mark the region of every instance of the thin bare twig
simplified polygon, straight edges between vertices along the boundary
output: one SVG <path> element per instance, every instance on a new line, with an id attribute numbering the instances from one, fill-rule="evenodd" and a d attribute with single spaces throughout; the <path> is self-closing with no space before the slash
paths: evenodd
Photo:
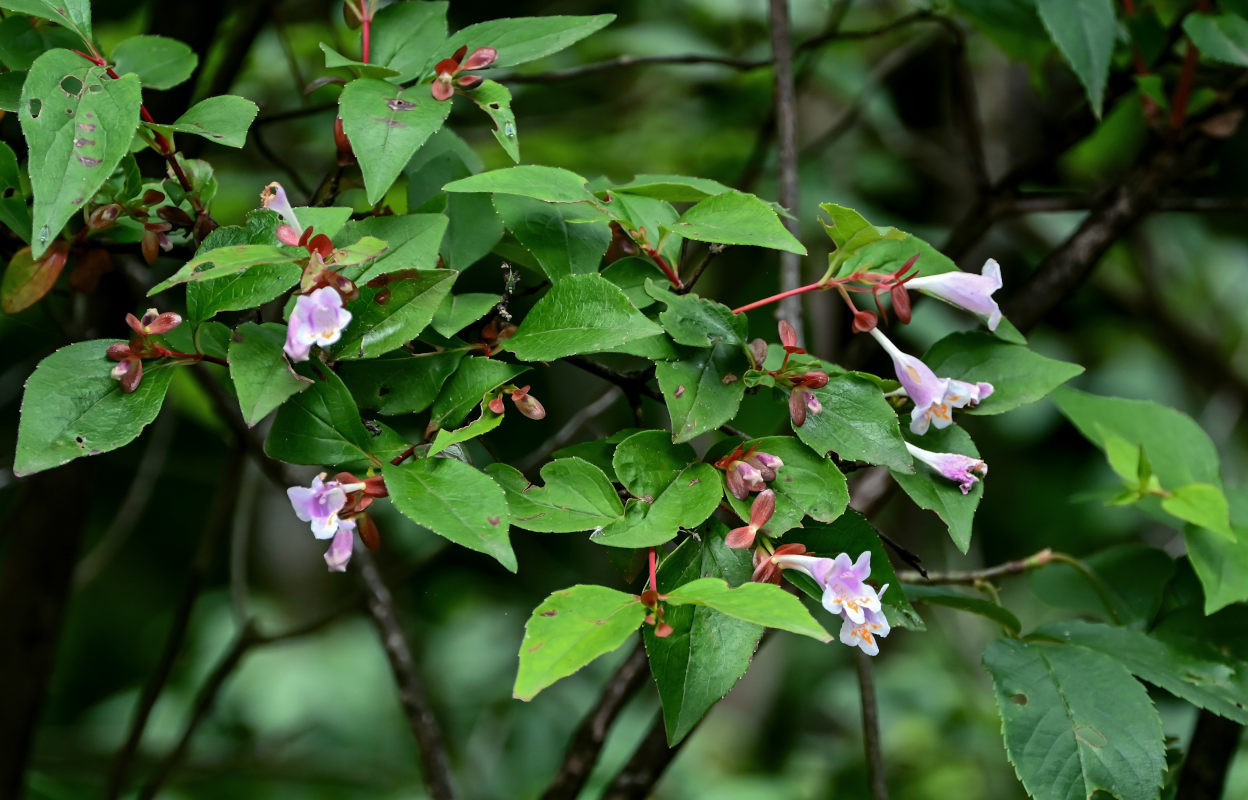
<path id="1" fill-rule="evenodd" d="M 665 769 L 689 737 L 674 747 L 668 747 L 664 722 L 660 714 L 637 747 L 630 759 L 615 777 L 602 796 L 602 800 L 645 800 Z"/>
<path id="2" fill-rule="evenodd" d="M 434 713 L 405 634 L 397 617 L 393 598 L 370 552 L 358 547 L 353 559 L 366 590 L 369 611 L 378 630 L 394 676 L 405 715 L 418 743 L 426 783 L 434 800 L 453 800 L 454 792 L 446 748 L 440 725 Z"/>
<path id="3" fill-rule="evenodd" d="M 793 70 L 793 50 L 789 17 L 788 0 L 770 0 L 770 34 L 774 63 L 774 101 L 778 154 L 778 202 L 792 214 L 800 213 L 797 165 L 797 127 L 796 104 Z M 792 291 L 801 285 L 801 258 L 797 253 L 781 252 L 780 257 L 780 292 Z M 776 318 L 786 320 L 802 335 L 803 327 L 803 309 L 801 296 L 794 295 L 784 299 L 777 305 Z M 797 218 L 785 217 L 782 221 L 788 231 L 796 238 L 800 234 Z"/>
<path id="4" fill-rule="evenodd" d="M 1055 562 L 1054 553 L 1047 548 L 1025 558 L 1009 561 L 993 566 L 976 570 L 939 572 L 931 571 L 924 575 L 917 572 L 901 571 L 897 573 L 898 580 L 903 583 L 909 583 L 933 585 L 972 585 L 985 581 L 990 581 L 999 578 L 1020 575 L 1031 570 L 1042 567 Z"/>
<path id="5" fill-rule="evenodd" d="M 569 743 L 561 766 L 541 800 L 574 800 L 579 794 L 589 776 L 602 748 L 611 725 L 633 694 L 645 684 L 649 671 L 645 647 L 639 643 L 606 684 L 595 707 L 585 716 Z"/>
<path id="6" fill-rule="evenodd" d="M 855 649 L 855 663 L 859 682 L 865 754 L 871 790 L 872 800 L 887 800 L 888 795 L 883 766 L 878 713 L 871 658 L 860 650 Z"/>
<path id="7" fill-rule="evenodd" d="M 612 385 L 598 397 L 582 408 L 565 423 L 554 436 L 550 437 L 538 448 L 517 465 L 519 470 L 524 473 L 539 466 L 556 450 L 564 446 L 589 422 L 604 412 L 620 398 L 621 392 L 618 386 Z"/>

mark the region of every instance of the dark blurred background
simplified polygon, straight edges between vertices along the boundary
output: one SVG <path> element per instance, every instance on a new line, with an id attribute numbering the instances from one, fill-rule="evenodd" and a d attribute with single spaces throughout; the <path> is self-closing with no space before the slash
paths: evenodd
<path id="1" fill-rule="evenodd" d="M 419 766 L 383 654 L 351 576 L 325 574 L 322 552 L 279 491 L 236 452 L 203 387 L 182 369 L 161 415 L 140 440 L 34 487 L 0 468 L 4 558 L 20 539 L 35 538 L 76 565 L 28 777 L 29 797 L 98 796 L 145 682 L 156 668 L 206 531 L 218 531 L 187 633 L 130 772 L 133 785 L 175 746 L 202 686 L 235 637 L 234 608 L 244 601 L 265 633 L 327 618 L 314 632 L 248 650 L 228 678 L 162 797 L 335 798 L 422 797 Z M 850 38 L 800 52 L 797 60 L 803 272 L 809 281 L 823 273 L 829 243 L 818 222 L 817 204 L 835 202 L 924 237 L 973 272 L 990 256 L 1003 265 L 1007 298 L 1080 223 L 1086 207 L 1139 163 L 1153 141 L 1121 47 L 1103 121 L 1091 117 L 1079 85 L 1040 29 L 981 12 L 992 3 L 936 3 L 951 25 L 920 18 L 878 36 Z M 1117 238 L 1092 275 L 1032 331 L 1032 348 L 1088 367 L 1072 385 L 1094 392 L 1170 403 L 1193 416 L 1218 444 L 1233 506 L 1243 498 L 1246 441 L 1240 422 L 1248 393 L 1243 336 L 1248 313 L 1244 231 L 1245 135 L 1218 141 L 1159 210 Z M 520 574 L 417 528 L 386 509 L 377 513 L 384 541 L 379 555 L 443 721 L 463 798 L 537 797 L 561 759 L 566 739 L 627 647 L 524 704 L 509 697 L 527 613 L 552 590 L 581 581 L 623 586 L 628 564 L 575 535 L 513 533 Z M 340 3 L 95 3 L 96 32 L 105 53 L 125 37 L 146 31 L 183 39 L 202 54 L 197 82 L 144 97 L 158 121 L 175 117 L 199 96 L 228 91 L 258 101 L 261 115 L 241 152 L 179 139 L 192 155 L 212 161 L 220 184 L 213 215 L 225 224 L 239 222 L 271 179 L 311 189 L 332 169 L 335 86 L 301 91 L 325 71 L 318 41 L 355 54 L 359 42 L 342 22 Z M 771 70 L 661 63 L 511 84 L 523 160 L 623 181 L 640 172 L 703 176 L 776 199 Z M 707 717 L 656 788 L 663 798 L 835 798 L 867 795 L 852 651 L 774 635 L 737 689 Z M 938 519 L 897 495 L 873 521 L 932 568 L 974 568 L 1054 547 L 1080 556 L 1132 541 L 1183 552 L 1179 534 L 1130 509 L 1107 508 L 1099 491 L 1116 483 L 1106 464 L 1047 401 L 1005 415 L 964 421 L 991 468 L 969 555 L 956 552 Z M 875 661 L 888 781 L 893 798 L 991 800 L 1024 796 L 1005 757 L 989 680 L 978 659 L 997 631 L 982 618 L 924 608 L 928 632 L 895 631 Z M 507 4 L 506 15 L 616 13 L 613 25 L 564 52 L 517 70 L 530 75 L 626 56 L 697 54 L 756 60 L 770 56 L 766 2 L 756 1 L 521 2 Z M 58 290 L 36 308 L 0 319 L 0 451 L 12 454 L 23 382 L 38 360 L 72 337 L 124 337 L 124 321 L 93 317 L 101 298 Z M 549 416 L 538 423 L 512 415 L 489 440 L 499 456 L 537 475 L 531 460 L 571 417 L 611 389 L 599 379 L 558 364 L 528 373 Z M 793 31 L 797 43 L 832 30 L 869 31 L 929 6 L 903 2 L 794 0 Z M 775 253 L 731 247 L 714 261 L 696 290 L 733 307 L 779 290 Z M 853 342 L 838 300 L 830 295 L 808 296 L 806 342 L 822 358 L 887 374 L 888 363 Z M 658 700 L 647 686 L 614 729 L 588 796 L 617 770 L 653 720 Z M 1015 187 L 1053 202 L 985 209 L 964 123 L 978 120 L 990 181 L 1026 166 Z M 932 301 L 917 301 L 913 323 L 896 335 L 912 353 L 974 322 Z M 1029 627 L 1069 612 L 1023 577 L 1005 584 L 1004 601 Z M 509 163 L 476 107 L 460 98 L 449 122 L 493 168 Z M 748 398 L 736 425 L 756 436 L 787 430 L 783 402 L 762 394 Z M 566 437 L 566 443 L 596 439 L 634 422 L 619 398 Z M 1167 735 L 1186 740 L 1195 710 L 1158 693 Z M 497 259 L 489 256 L 460 280 L 459 289 L 501 291 Z M 117 272 L 151 282 L 178 265 L 117 256 Z M 454 2 L 451 29 L 500 15 L 496 3 Z M 751 314 L 752 335 L 775 340 L 774 316 L 767 308 Z M 1248 796 L 1248 760 L 1231 772 L 1227 797 Z M 17 119 L 4 115 L 0 137 L 22 153 Z M 664 408 L 646 400 L 646 422 L 666 425 Z M 1158 69 L 1172 83 L 1180 58 L 1170 54 Z M 347 190 L 338 201 L 365 206 L 362 190 Z M 1225 82 L 1215 69 L 1199 75 L 1208 86 Z M 389 199 L 402 212 L 402 186 Z"/>

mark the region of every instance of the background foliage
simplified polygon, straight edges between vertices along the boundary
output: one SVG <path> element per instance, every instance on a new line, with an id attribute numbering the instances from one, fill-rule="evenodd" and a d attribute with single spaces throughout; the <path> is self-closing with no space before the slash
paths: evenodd
<path id="1" fill-rule="evenodd" d="M 1070 385 L 1084 392 L 1168 403 L 1195 418 L 1215 445 L 1233 521 L 1245 520 L 1244 353 L 1244 134 L 1224 116 L 1205 120 L 1213 134 L 1188 158 L 1184 142 L 1151 131 L 1145 120 L 1166 120 L 1183 71 L 1185 30 L 1205 53 L 1187 109 L 1243 111 L 1242 40 L 1235 22 L 1182 21 L 1187 3 L 1143 2 L 1136 20 L 1106 4 L 958 2 L 933 4 L 793 2 L 795 42 L 836 30 L 861 32 L 800 50 L 797 56 L 801 238 L 810 281 L 819 276 L 829 242 L 817 223 L 817 203 L 835 202 L 928 239 L 967 270 L 996 257 L 1015 292 L 1107 198 L 1126 197 L 1158 170 L 1183 171 L 1154 195 L 1156 209 L 1133 226 L 1105 225 L 1106 252 L 1029 336 L 1033 350 L 1087 367 Z M 54 661 L 22 665 L 51 676 L 27 779 L 31 797 L 75 797 L 100 791 L 147 678 L 168 658 L 173 670 L 138 749 L 135 773 L 148 776 L 177 742 L 201 689 L 231 652 L 240 658 L 165 789 L 168 796 L 409 797 L 423 790 L 412 740 L 356 585 L 330 574 L 282 495 L 236 450 L 205 386 L 181 369 L 171 377 L 171 401 L 139 444 L 67 467 L 40 483 L 2 474 L 7 598 L 38 614 L 41 574 L 12 575 L 31 547 L 44 546 L 74 560 L 73 585 Z M 768 25 L 762 2 L 511 3 L 508 15 L 617 13 L 611 26 L 555 56 L 492 76 L 511 89 L 525 160 L 622 182 L 639 173 L 699 175 L 771 199 L 777 195 L 771 70 Z M 442 720 L 463 797 L 536 797 L 562 759 L 566 740 L 626 652 L 622 650 L 521 705 L 510 698 L 523 622 L 544 596 L 574 583 L 618 583 L 621 569 L 587 541 L 515 536 L 516 576 L 490 559 L 411 528 L 386 507 L 380 556 Z M 1201 597 L 1178 530 L 1154 509 L 1106 506 L 1139 468 L 1127 455 L 1112 468 L 1075 426 L 1110 450 L 1107 434 L 1079 421 L 1080 395 L 1064 393 L 1009 414 L 966 421 L 991 469 L 966 556 L 953 546 L 940 519 L 897 494 L 876 510 L 872 523 L 935 569 L 975 569 L 1053 548 L 1085 559 L 1112 583 L 1118 616 L 1143 626 L 1166 604 Z M 271 179 L 306 199 L 333 169 L 335 88 L 304 89 L 327 71 L 320 41 L 356 53 L 337 3 L 133 4 L 93 3 L 94 33 L 105 51 L 139 33 L 183 40 L 200 56 L 192 80 L 143 97 L 156 119 L 177 119 L 195 99 L 227 92 L 255 100 L 260 114 L 239 151 L 180 135 L 185 154 L 211 160 L 217 179 L 213 216 L 239 222 Z M 657 784 L 658 797 L 867 796 L 853 652 L 793 636 L 767 638 L 744 681 L 699 726 Z M 896 631 L 875 666 L 887 777 L 892 797 L 1025 797 L 1002 747 L 992 675 L 1044 645 L 1002 640 L 992 620 L 924 602 L 927 633 Z M 68 341 L 126 335 L 116 314 L 155 281 L 139 259 L 121 254 L 92 295 L 59 288 L 39 306 L 0 319 L 2 446 L 13 453 L 22 385 L 39 360 Z M 563 364 L 524 375 L 550 413 L 490 441 L 499 459 L 531 472 L 556 448 L 636 424 L 626 397 L 603 381 Z M 1105 618 L 1101 601 L 1069 566 L 1058 565 L 1001 583 L 1002 600 L 1022 626 L 1090 644 L 1068 668 L 1085 674 L 1134 646 L 1072 617 Z M 1215 617 L 1171 616 L 1168 626 L 1242 658 L 1248 555 L 1225 548 L 1209 559 L 1204 601 Z M 775 252 L 731 247 L 703 275 L 698 291 L 733 308 L 776 291 Z M 826 359 L 887 374 L 887 360 L 849 335 L 844 311 L 831 292 L 808 295 L 806 347 Z M 590 797 L 608 783 L 650 728 L 659 700 L 647 687 L 626 708 L 590 781 Z M 306 635 L 239 648 L 233 637 L 231 575 L 246 574 L 260 632 L 329 619 Z M 61 31 L 9 15 L 0 24 L 0 61 L 14 71 L 60 40 Z M 459 98 L 450 120 L 489 169 L 512 163 L 477 108 Z M 1198 710 L 1151 686 L 1173 761 L 1190 746 Z M 904 334 L 908 350 L 919 353 L 966 321 L 929 300 Z M 634 64 L 565 77 L 560 72 L 620 57 L 712 55 L 728 63 Z M 759 436 L 783 430 L 773 405 L 749 396 L 735 424 Z M 492 17 L 491 4 L 454 2 L 452 30 Z M 499 293 L 503 275 L 478 266 L 457 289 Z M 192 602 L 185 649 L 163 653 L 170 628 Z M 1164 446 L 1188 435 L 1177 423 L 1148 454 L 1166 486 Z M 1248 794 L 1248 760 L 1234 760 L 1224 796 Z M 0 137 L 20 154 L 24 146 L 15 113 L 3 115 Z M 375 199 L 361 186 L 347 186 L 339 201 L 363 210 Z M 1137 76 L 1127 30 L 1154 69 Z M 400 184 L 385 199 L 400 209 L 419 202 Z M 642 399 L 643 419 L 662 426 L 664 407 Z M 767 314 L 756 314 L 750 335 L 774 339 Z M 561 423 L 589 410 L 581 427 L 563 436 Z M 21 245 L 3 230 L 6 261 Z M 1220 674 L 1207 682 L 1215 688 L 1240 680 Z M 1083 52 L 1076 42 L 1116 41 Z"/>

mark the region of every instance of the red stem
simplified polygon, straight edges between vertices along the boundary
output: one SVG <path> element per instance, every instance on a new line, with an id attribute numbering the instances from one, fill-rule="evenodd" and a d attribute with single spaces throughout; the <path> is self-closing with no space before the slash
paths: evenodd
<path id="1" fill-rule="evenodd" d="M 369 64 L 370 56 L 371 20 L 371 14 L 369 6 L 369 0 L 360 0 L 361 15 L 362 43 L 362 63 Z"/>
<path id="2" fill-rule="evenodd" d="M 733 309 L 733 314 L 740 314 L 773 302 L 777 302 L 785 298 L 807 292 L 812 291 L 829 288 L 830 287 L 821 281 L 817 282 L 790 290 L 753 302 L 739 308 Z"/>
<path id="3" fill-rule="evenodd" d="M 656 547 L 650 547 L 648 556 L 649 566 L 650 588 L 656 592 L 658 591 L 657 586 L 657 564 Z"/>
<path id="4" fill-rule="evenodd" d="M 1181 74 L 1173 98 L 1171 105 L 1170 127 L 1177 130 L 1185 119 L 1194 81 L 1199 53 L 1199 48 L 1189 39 Z M 1210 11 L 1211 7 L 1209 0 L 1197 0 L 1197 12 L 1204 13 Z"/>
<path id="5" fill-rule="evenodd" d="M 165 356 L 169 357 L 186 358 L 198 361 L 206 361 L 224 366 L 228 366 L 228 361 L 224 359 L 206 354 L 192 354 L 175 351 L 162 348 Z"/>
<path id="6" fill-rule="evenodd" d="M 393 459 L 392 459 L 390 463 L 395 466 L 399 465 L 404 461 L 413 455 L 417 445 L 413 444 Z"/>
<path id="7" fill-rule="evenodd" d="M 684 287 L 679 277 L 666 262 L 662 257 L 657 250 L 647 247 L 646 250 L 651 257 L 664 272 L 674 287 L 679 289 Z"/>

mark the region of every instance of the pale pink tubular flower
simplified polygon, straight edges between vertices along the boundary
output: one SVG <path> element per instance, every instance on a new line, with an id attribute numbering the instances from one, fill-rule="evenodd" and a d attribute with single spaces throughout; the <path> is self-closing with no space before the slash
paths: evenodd
<path id="1" fill-rule="evenodd" d="M 344 520 L 340 522 L 329 548 L 323 556 L 330 572 L 345 572 L 352 555 L 357 522 L 353 520 Z"/>
<path id="2" fill-rule="evenodd" d="M 923 276 L 911 279 L 905 283 L 907 288 L 914 289 L 976 314 L 986 317 L 989 330 L 995 331 L 1002 317 L 998 304 L 990 295 L 1003 287 L 1000 266 L 994 259 L 988 259 L 984 265 L 981 276 L 957 270 L 935 275 Z"/>
<path id="3" fill-rule="evenodd" d="M 323 347 L 337 342 L 341 337 L 342 331 L 352 319 L 352 314 L 343 308 L 341 295 L 331 287 L 322 287 L 306 295 L 299 296 L 290 317 L 284 349 L 290 360 L 296 362 L 308 360 L 311 346 L 317 344 Z"/>
<path id="4" fill-rule="evenodd" d="M 963 494 L 967 494 L 976 482 L 987 474 L 988 468 L 985 462 L 980 459 L 954 453 L 941 453 L 929 451 L 907 443 L 905 444 L 912 456 L 926 464 L 948 479 L 958 483 Z"/>
<path id="5" fill-rule="evenodd" d="M 287 489 L 287 494 L 298 519 L 310 523 L 312 532 L 317 539 L 326 539 L 332 537 L 343 522 L 338 517 L 338 512 L 345 506 L 348 494 L 365 488 L 363 483 L 345 485 L 335 481 L 324 481 L 325 472 L 313 478 L 310 487 L 295 486 Z"/>
<path id="6" fill-rule="evenodd" d="M 263 189 L 261 196 L 262 207 L 274 211 L 279 214 L 283 223 L 291 231 L 282 231 L 283 225 L 278 225 L 278 238 L 286 244 L 296 245 L 303 233 L 303 228 L 300 224 L 281 184 L 277 182 L 272 182 Z"/>
<path id="7" fill-rule="evenodd" d="M 842 552 L 835 559 L 802 555 L 775 555 L 771 561 L 785 568 L 797 569 L 811 576 L 823 588 L 822 604 L 827 611 L 834 614 L 841 614 L 858 625 L 866 621 L 865 612 L 870 611 L 880 612 L 881 607 L 877 592 L 863 581 L 870 575 L 870 551 L 864 551 L 855 562 L 851 562 L 848 554 Z"/>
<path id="8" fill-rule="evenodd" d="M 841 642 L 849 646 L 858 646 L 867 656 L 874 656 L 878 654 L 879 650 L 877 639 L 887 637 L 890 631 L 890 626 L 882 610 L 869 610 L 865 611 L 863 622 L 859 623 L 854 622 L 845 616 L 839 636 Z M 886 584 L 879 590 L 877 596 L 882 596 L 890 585 Z"/>
<path id="9" fill-rule="evenodd" d="M 973 384 L 958 380 L 937 377 L 933 371 L 918 358 L 905 353 L 898 348 L 876 327 L 868 331 L 892 358 L 897 377 L 906 393 L 916 405 L 911 413 L 910 431 L 921 436 L 933 425 L 938 429 L 948 427 L 952 422 L 952 409 L 973 405 L 993 393 L 993 385 L 986 383 Z"/>

